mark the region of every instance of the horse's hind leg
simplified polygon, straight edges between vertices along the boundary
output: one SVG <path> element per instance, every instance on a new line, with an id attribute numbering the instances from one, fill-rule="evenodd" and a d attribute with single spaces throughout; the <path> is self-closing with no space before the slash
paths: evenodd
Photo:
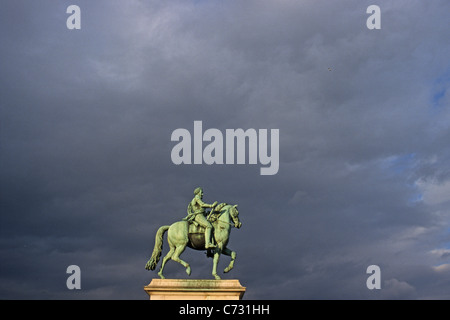
<path id="1" fill-rule="evenodd" d="M 165 265 L 168 260 L 172 258 L 172 254 L 173 255 L 175 251 L 175 247 L 170 246 L 170 250 L 169 251 L 163 259 L 161 267 L 159 272 L 158 273 L 158 274 L 162 280 L 166 278 L 163 276 L 163 270 Z"/>
<path id="2" fill-rule="evenodd" d="M 186 272 L 190 277 L 191 271 L 190 265 L 186 262 L 180 259 L 179 256 L 184 252 L 186 245 L 180 245 L 175 248 L 175 251 L 173 255 L 172 256 L 172 260 L 173 260 L 179 263 L 185 267 L 186 268 Z"/>

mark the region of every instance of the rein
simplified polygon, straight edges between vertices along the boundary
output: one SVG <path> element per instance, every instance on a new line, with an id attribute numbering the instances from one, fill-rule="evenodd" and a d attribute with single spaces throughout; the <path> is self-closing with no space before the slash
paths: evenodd
<path id="1" fill-rule="evenodd" d="M 227 224 L 228 224 L 232 227 L 236 227 L 234 225 L 234 223 L 232 223 L 224 221 L 219 220 L 216 220 L 212 222 L 221 222 Z"/>

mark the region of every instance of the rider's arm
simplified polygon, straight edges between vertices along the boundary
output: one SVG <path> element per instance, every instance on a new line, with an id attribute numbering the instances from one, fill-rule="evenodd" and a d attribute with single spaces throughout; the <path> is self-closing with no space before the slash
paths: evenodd
<path id="1" fill-rule="evenodd" d="M 208 204 L 202 201 L 201 199 L 197 198 L 196 200 L 199 205 L 204 208 L 210 208 L 214 207 L 217 203 L 217 202 L 214 204 Z"/>

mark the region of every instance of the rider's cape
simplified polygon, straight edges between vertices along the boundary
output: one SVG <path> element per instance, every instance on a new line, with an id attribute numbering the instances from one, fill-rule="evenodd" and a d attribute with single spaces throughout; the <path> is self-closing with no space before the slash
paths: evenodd
<path id="1" fill-rule="evenodd" d="M 185 221 L 192 222 L 192 219 L 193 221 L 196 215 L 197 214 L 193 212 L 191 202 L 188 204 L 187 211 L 188 215 L 184 218 L 182 219 Z"/>

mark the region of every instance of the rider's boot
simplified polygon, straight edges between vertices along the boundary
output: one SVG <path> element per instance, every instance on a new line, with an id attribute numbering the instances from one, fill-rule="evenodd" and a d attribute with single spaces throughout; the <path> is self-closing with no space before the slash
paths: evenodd
<path id="1" fill-rule="evenodd" d="M 205 249 L 215 248 L 216 247 L 215 245 L 211 243 L 211 238 L 212 228 L 206 228 L 205 233 Z"/>

